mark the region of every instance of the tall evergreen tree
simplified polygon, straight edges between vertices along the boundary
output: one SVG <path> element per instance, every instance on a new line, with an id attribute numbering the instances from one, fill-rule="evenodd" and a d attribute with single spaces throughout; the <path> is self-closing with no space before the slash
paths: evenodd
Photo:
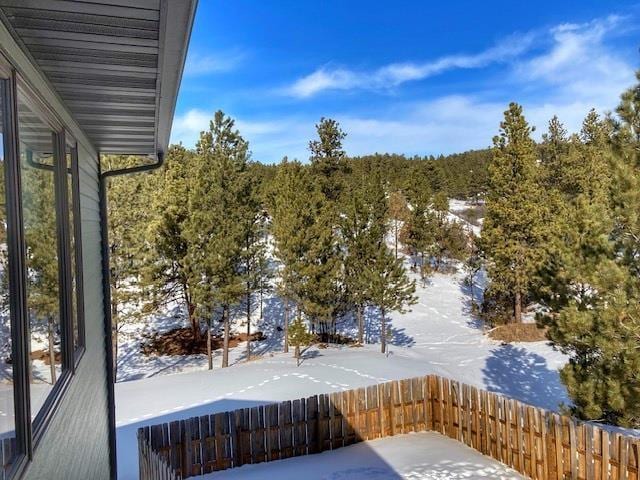
<path id="1" fill-rule="evenodd" d="M 522 322 L 523 299 L 532 289 L 534 276 L 545 259 L 545 216 L 544 203 L 538 181 L 539 177 L 535 144 L 530 135 L 532 130 L 527 123 L 519 105 L 511 103 L 500 126 L 500 134 L 494 138 L 493 157 L 489 165 L 489 187 L 486 205 L 486 215 L 483 226 L 482 243 L 487 261 L 487 267 L 492 290 L 511 296 L 513 303 L 513 318 L 515 322 Z"/>
<path id="2" fill-rule="evenodd" d="M 245 292 L 245 280 L 243 268 L 244 248 L 249 228 L 247 218 L 253 216 L 254 185 L 247 172 L 248 145 L 235 128 L 234 121 L 219 110 L 211 121 L 209 130 L 201 133 L 196 149 L 194 173 L 197 177 L 189 197 L 191 212 L 187 225 L 189 267 L 196 284 L 193 295 L 200 312 L 209 321 L 208 336 L 208 347 L 211 369 L 211 320 L 216 307 L 220 307 L 224 329 L 222 367 L 227 367 L 229 363 L 229 345 L 232 307 L 240 303 Z"/>
<path id="3" fill-rule="evenodd" d="M 634 230 L 640 205 L 637 189 L 639 185 L 636 160 L 637 139 L 633 135 L 635 117 L 628 112 L 638 111 L 640 100 L 636 87 L 623 94 L 617 121 L 613 122 L 613 146 L 611 142 L 611 122 L 602 122 L 592 110 L 585 120 L 578 143 L 573 141 L 568 156 L 575 156 L 580 160 L 567 162 L 575 168 L 573 187 L 565 192 L 568 202 L 567 226 L 565 236 L 566 254 L 563 258 L 559 284 L 550 315 L 543 319 L 549 326 L 548 335 L 554 345 L 569 356 L 569 362 L 560 372 L 572 401 L 572 412 L 584 419 L 595 419 L 630 427 L 640 427 L 640 353 L 638 346 L 640 339 L 640 280 L 636 269 L 637 255 L 633 253 Z"/>
<path id="4" fill-rule="evenodd" d="M 181 145 L 172 145 L 167 153 L 163 169 L 159 173 L 158 189 L 153 198 L 153 208 L 158 214 L 149 229 L 154 248 L 150 252 L 151 257 L 146 263 L 145 280 L 151 287 L 152 304 L 156 308 L 161 308 L 170 302 L 175 301 L 185 306 L 194 341 L 198 342 L 201 337 L 200 317 L 197 311 L 193 294 L 196 282 L 191 270 L 191 264 L 188 257 L 189 251 L 189 240 L 186 229 L 191 214 L 189 198 L 194 179 L 193 171 L 194 163 L 193 153 Z"/>
<path id="5" fill-rule="evenodd" d="M 313 181 L 308 169 L 296 161 L 290 162 L 285 159 L 280 164 L 274 181 L 270 195 L 271 232 L 275 241 L 275 254 L 282 264 L 276 289 L 284 303 L 284 352 L 288 352 L 288 329 L 291 307 L 294 302 L 299 306 L 303 295 L 304 280 L 302 271 L 303 261 L 307 256 L 313 239 L 311 229 L 316 219 L 322 200 L 322 196 Z"/>
<path id="6" fill-rule="evenodd" d="M 351 171 L 341 144 L 346 135 L 335 120 L 322 118 L 316 126 L 318 139 L 310 141 L 309 146 L 311 153 L 311 172 L 318 185 L 323 198 L 314 222 L 310 229 L 311 241 L 307 255 L 303 257 L 303 273 L 304 281 L 301 299 L 301 307 L 310 320 L 313 330 L 319 329 L 319 333 L 326 339 L 335 335 L 335 323 L 337 318 L 344 310 L 344 288 L 342 262 L 342 251 L 340 247 L 339 228 L 340 203 L 346 186 L 346 175 Z"/>
<path id="7" fill-rule="evenodd" d="M 157 210 L 148 207 L 148 199 L 154 197 L 157 175 L 153 173 L 110 178 L 107 187 L 107 213 L 110 260 L 110 275 L 114 373 L 117 374 L 119 333 L 126 323 L 140 319 L 150 306 L 148 294 L 154 291 L 143 278 L 148 262 L 153 260 L 148 256 L 152 246 L 148 239 L 147 227 L 155 221 Z M 106 156 L 102 159 L 105 170 L 132 166 L 139 163 L 139 159 L 135 157 Z"/>
<path id="8" fill-rule="evenodd" d="M 309 230 L 311 241 L 301 263 L 301 273 L 302 277 L 300 297 L 300 306 L 311 322 L 312 331 L 320 335 L 323 341 L 330 341 L 335 334 L 335 327 L 338 316 L 344 313 L 345 307 L 343 271 L 343 262 L 341 246 L 336 232 L 337 228 L 334 207 L 323 201 Z"/>
<path id="9" fill-rule="evenodd" d="M 358 340 L 360 344 L 364 343 L 364 311 L 371 299 L 370 290 L 367 279 L 362 273 L 367 267 L 371 259 L 384 244 L 384 240 L 386 229 L 386 220 L 387 202 L 379 171 L 375 171 L 369 178 L 365 179 L 349 193 L 349 198 L 345 203 L 344 211 L 341 217 L 340 228 L 344 252 L 344 278 L 347 300 L 355 309 L 358 332 Z"/>

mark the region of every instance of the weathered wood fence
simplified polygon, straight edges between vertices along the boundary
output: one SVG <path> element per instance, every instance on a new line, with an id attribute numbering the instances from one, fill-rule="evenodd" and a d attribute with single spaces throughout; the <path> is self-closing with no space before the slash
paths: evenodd
<path id="1" fill-rule="evenodd" d="M 139 431 L 138 436 L 139 468 L 139 475 L 140 479 L 169 480 L 179 480 L 181 477 L 167 462 L 163 456 L 152 448 L 148 438 Z"/>
<path id="2" fill-rule="evenodd" d="M 348 391 L 318 395 L 302 399 L 198 417 L 141 428 L 138 433 L 142 448 L 151 447 L 140 454 L 146 465 L 150 464 L 151 453 L 157 453 L 152 462 L 168 464 L 178 479 L 244 465 L 322 452 L 364 441 L 411 432 L 435 431 L 461 442 L 533 479 L 618 480 L 640 480 L 638 471 L 640 447 L 640 440 L 614 433 L 489 392 L 433 375 L 391 382 Z M 143 480 L 154 478 L 174 478 L 146 476 L 140 475 Z M 145 472 L 152 471 L 147 465 Z"/>

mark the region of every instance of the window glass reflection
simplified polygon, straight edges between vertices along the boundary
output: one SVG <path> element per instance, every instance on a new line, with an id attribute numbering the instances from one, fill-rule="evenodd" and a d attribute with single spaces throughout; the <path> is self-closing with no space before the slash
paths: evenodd
<path id="1" fill-rule="evenodd" d="M 18 95 L 18 127 L 20 143 L 20 161 L 27 275 L 27 304 L 29 319 L 30 343 L 30 392 L 32 417 L 36 417 L 48 395 L 61 375 L 61 340 L 59 291 L 58 240 L 56 210 L 54 162 L 55 138 L 51 128 L 38 116 L 25 99 Z"/>

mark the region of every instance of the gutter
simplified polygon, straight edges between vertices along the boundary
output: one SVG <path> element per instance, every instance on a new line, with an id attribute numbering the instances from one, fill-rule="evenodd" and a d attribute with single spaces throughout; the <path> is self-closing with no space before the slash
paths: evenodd
<path id="1" fill-rule="evenodd" d="M 107 194 L 106 186 L 108 178 L 119 176 L 128 175 L 150 171 L 160 168 L 164 163 L 164 152 L 158 152 L 155 162 L 148 164 L 132 167 L 101 171 L 101 162 L 98 162 L 101 237 L 102 249 L 102 280 L 105 344 L 106 352 L 108 411 L 109 435 L 110 479 L 117 480 L 116 435 L 115 398 L 115 376 L 113 360 L 113 348 L 111 306 L 110 277 L 110 266 L 108 230 Z"/>

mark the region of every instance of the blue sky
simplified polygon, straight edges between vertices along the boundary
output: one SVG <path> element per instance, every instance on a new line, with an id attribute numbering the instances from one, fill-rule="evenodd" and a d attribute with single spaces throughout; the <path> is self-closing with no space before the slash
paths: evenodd
<path id="1" fill-rule="evenodd" d="M 338 119 L 347 133 L 345 148 L 352 155 L 383 152 L 425 155 L 456 152 L 489 146 L 509 101 L 522 103 L 527 117 L 540 134 L 554 113 L 574 132 L 590 108 L 603 112 L 614 109 L 621 91 L 634 83 L 634 70 L 640 67 L 640 3 L 619 1 L 429 1 L 301 0 L 200 0 L 173 125 L 172 140 L 192 147 L 218 108 L 233 117 L 248 142 L 255 161 L 277 162 L 285 155 L 305 161 L 308 157 L 307 143 L 314 135 L 314 124 L 323 116 Z"/>

